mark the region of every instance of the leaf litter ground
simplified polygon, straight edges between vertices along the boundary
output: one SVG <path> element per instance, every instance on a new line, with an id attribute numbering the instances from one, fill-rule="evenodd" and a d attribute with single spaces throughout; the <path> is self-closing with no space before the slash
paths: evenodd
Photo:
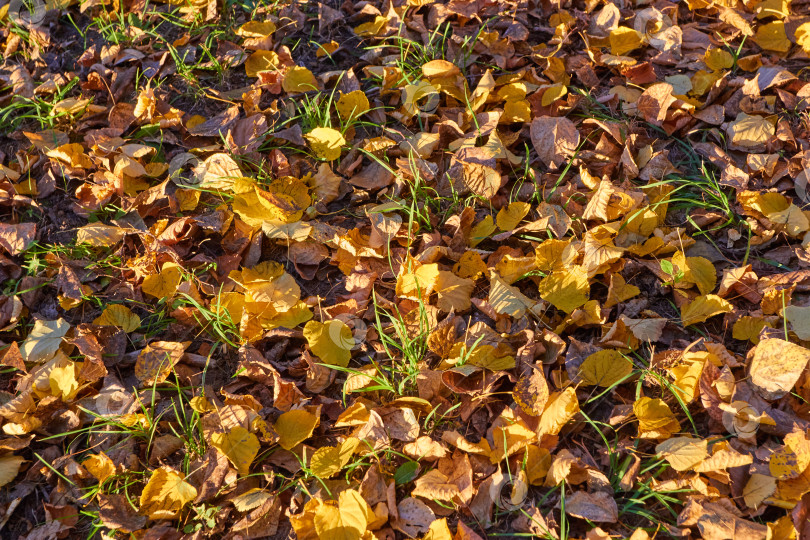
<path id="1" fill-rule="evenodd" d="M 178 538 L 473 539 L 484 537 L 786 539 L 810 537 L 810 253 L 808 122 L 810 18 L 807 2 L 494 2 L 489 0 L 261 3 L 136 0 L 10 3 L 0 9 L 3 43 L 0 164 L 0 341 L 0 530 L 4 538 Z"/>

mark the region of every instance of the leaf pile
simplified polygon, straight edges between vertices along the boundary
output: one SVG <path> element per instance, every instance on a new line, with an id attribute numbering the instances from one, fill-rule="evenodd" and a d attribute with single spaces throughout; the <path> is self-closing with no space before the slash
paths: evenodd
<path id="1" fill-rule="evenodd" d="M 803 0 L 640 2 L 387 1 L 261 3 L 111 1 L 49 3 L 22 13 L 15 1 L 2 8 L 0 191 L 0 365 L 0 530 L 5 537 L 31 540 L 80 537 L 131 538 L 473 539 L 510 534 L 548 538 L 808 539 L 810 508 L 810 147 L 808 141 L 810 10 Z"/>

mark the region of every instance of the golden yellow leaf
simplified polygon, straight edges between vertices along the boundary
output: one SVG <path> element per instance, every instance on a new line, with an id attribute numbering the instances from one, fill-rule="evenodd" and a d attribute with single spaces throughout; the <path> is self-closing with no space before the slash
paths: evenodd
<path id="1" fill-rule="evenodd" d="M 52 358 L 59 349 L 63 338 L 70 328 L 70 324 L 62 318 L 51 321 L 46 321 L 38 319 L 35 320 L 33 329 L 29 332 L 28 336 L 19 346 L 20 352 L 24 360 L 37 363 L 44 362 Z"/>
<path id="2" fill-rule="evenodd" d="M 430 500 L 451 501 L 461 494 L 457 485 L 449 481 L 447 476 L 438 470 L 434 469 L 429 471 L 421 477 L 415 481 L 415 486 L 411 493 L 414 496 L 419 496 Z"/>
<path id="3" fill-rule="evenodd" d="M 313 73 L 305 67 L 301 66 L 293 66 L 285 74 L 282 84 L 282 88 L 289 93 L 297 93 L 315 91 L 319 90 L 319 84 Z"/>
<path id="4" fill-rule="evenodd" d="M 768 51 L 772 51 L 780 53 L 785 53 L 789 51 L 791 44 L 787 37 L 785 29 L 785 25 L 783 21 L 774 21 L 759 26 L 753 39 L 753 41 L 763 49 Z"/>
<path id="5" fill-rule="evenodd" d="M 632 374 L 633 368 L 633 363 L 629 359 L 619 352 L 615 350 L 602 350 L 588 356 L 581 365 L 579 371 L 579 376 L 584 386 L 599 386 L 607 388 L 627 379 Z"/>
<path id="6" fill-rule="evenodd" d="M 718 71 L 724 69 L 729 69 L 733 66 L 734 60 L 733 56 L 727 50 L 719 48 L 711 48 L 713 49 L 708 49 L 704 55 L 704 62 L 711 70 Z"/>
<path id="7" fill-rule="evenodd" d="M 339 158 L 341 154 L 342 148 L 346 143 L 346 141 L 341 133 L 335 129 L 324 127 L 317 127 L 304 136 L 315 154 L 318 158 L 328 161 L 333 161 Z"/>
<path id="8" fill-rule="evenodd" d="M 167 262 L 163 266 L 158 274 L 151 275 L 144 278 L 141 288 L 143 293 L 159 299 L 164 298 L 169 299 L 175 294 L 182 279 L 182 268 L 175 263 Z"/>
<path id="9" fill-rule="evenodd" d="M 174 365 L 178 363 L 190 342 L 169 342 L 157 341 L 149 344 L 143 349 L 136 360 L 135 369 L 135 374 L 145 387 L 161 383 L 167 378 L 172 371 Z"/>
<path id="10" fill-rule="evenodd" d="M 810 53 L 810 22 L 805 22 L 797 27 L 794 33 L 796 43 L 803 49 L 805 53 Z"/>
<path id="11" fill-rule="evenodd" d="M 269 492 L 265 491 L 260 488 L 252 488 L 230 500 L 232 502 L 237 511 L 244 513 L 257 508 L 269 500 L 273 498 L 273 494 Z"/>
<path id="12" fill-rule="evenodd" d="M 545 435 L 557 435 L 567 422 L 573 418 L 580 410 L 575 390 L 573 387 L 569 387 L 560 392 L 555 392 L 550 396 L 537 428 L 538 434 Z"/>
<path id="13" fill-rule="evenodd" d="M 89 244 L 95 247 L 105 247 L 113 245 L 120 241 L 125 236 L 126 231 L 120 227 L 98 223 L 92 223 L 80 227 L 77 231 L 76 244 Z"/>
<path id="14" fill-rule="evenodd" d="M 708 456 L 708 448 L 707 441 L 705 440 L 688 437 L 674 437 L 658 444 L 655 449 L 657 453 L 667 461 L 674 470 L 679 472 L 686 471 L 704 461 Z"/>
<path id="15" fill-rule="evenodd" d="M 362 24 L 354 28 L 354 33 L 361 37 L 372 37 L 378 35 L 381 31 L 388 23 L 388 19 L 385 17 L 377 15 L 373 21 Z"/>
<path id="16" fill-rule="evenodd" d="M 291 449 L 311 436 L 315 428 L 319 424 L 319 419 L 313 414 L 305 410 L 295 409 L 281 414 L 273 427 L 280 437 L 279 441 L 279 445 L 286 450 Z"/>
<path id="17" fill-rule="evenodd" d="M 316 52 L 316 57 L 321 58 L 330 55 L 336 51 L 340 46 L 336 41 L 332 40 L 332 41 L 325 43 L 318 44 L 318 48 Z"/>
<path id="18" fill-rule="evenodd" d="M 420 265 L 412 271 L 403 270 L 397 278 L 396 289 L 397 296 L 427 302 L 428 298 L 435 288 L 439 273 L 438 264 L 434 263 Z"/>
<path id="19" fill-rule="evenodd" d="M 309 345 L 310 349 L 323 363 L 343 367 L 347 366 L 351 357 L 351 350 L 356 344 L 350 328 L 342 320 L 333 319 L 325 322 L 309 321 L 304 328 L 303 334 Z"/>
<path id="20" fill-rule="evenodd" d="M 471 302 L 470 298 L 475 286 L 475 282 L 470 279 L 461 278 L 457 276 L 452 272 L 443 270 L 438 272 L 434 287 L 438 295 L 437 306 L 440 310 L 448 312 L 450 311 L 461 312 L 468 310 L 471 306 Z"/>
<path id="21" fill-rule="evenodd" d="M 348 489 L 341 492 L 337 501 L 326 501 L 316 509 L 313 521 L 319 540 L 359 540 L 366 531 L 369 522 L 375 520 L 375 514 L 358 492 L 353 489 Z"/>
<path id="22" fill-rule="evenodd" d="M 752 509 L 756 509 L 762 505 L 766 498 L 770 497 L 776 491 L 777 485 L 776 479 L 770 476 L 757 473 L 751 475 L 743 489 L 743 498 L 747 507 Z"/>
<path id="23" fill-rule="evenodd" d="M 256 77 L 260 72 L 267 71 L 274 71 L 278 69 L 280 65 L 280 59 L 277 53 L 273 51 L 263 50 L 257 50 L 248 57 L 245 63 L 246 76 L 251 77 Z"/>
<path id="24" fill-rule="evenodd" d="M 534 442 L 537 438 L 537 433 L 531 429 L 521 420 L 513 417 L 509 417 L 504 413 L 498 421 L 501 423 L 492 429 L 492 434 L 493 446 L 490 452 L 490 462 L 496 464 L 526 447 L 527 444 Z"/>
<path id="25" fill-rule="evenodd" d="M 774 400 L 782 397 L 793 389 L 810 361 L 810 350 L 795 344 L 780 339 L 768 338 L 761 341 L 754 349 L 749 368 L 750 381 L 756 391 L 765 399 Z"/>
<path id="26" fill-rule="evenodd" d="M 236 426 L 226 433 L 220 432 L 211 434 L 211 444 L 227 457 L 237 470 L 240 475 L 244 476 L 248 475 L 250 466 L 257 455 L 260 448 L 260 444 L 257 437 L 242 426 Z"/>
<path id="27" fill-rule="evenodd" d="M 140 497 L 140 513 L 145 515 L 154 520 L 175 519 L 186 504 L 194 500 L 197 495 L 197 490 L 185 480 L 183 476 L 169 467 L 162 467 L 154 470 Z"/>
<path id="28" fill-rule="evenodd" d="M 611 307 L 621 303 L 640 294 L 640 289 L 636 285 L 627 284 L 624 278 L 619 274 L 611 274 L 609 288 L 607 298 L 604 307 Z"/>
<path id="29" fill-rule="evenodd" d="M 496 218 L 496 222 L 499 229 L 503 231 L 512 231 L 528 213 L 531 207 L 528 203 L 517 201 L 509 204 L 501 208 Z"/>
<path id="30" fill-rule="evenodd" d="M 610 31 L 609 39 L 611 54 L 618 56 L 623 56 L 632 51 L 642 46 L 642 37 L 636 30 L 626 27 L 620 26 Z"/>
<path id="31" fill-rule="evenodd" d="M 276 26 L 272 21 L 269 20 L 265 21 L 250 21 L 242 25 L 236 30 L 236 34 L 243 37 L 256 38 L 266 37 L 272 35 L 276 30 Z"/>
<path id="32" fill-rule="evenodd" d="M 518 381 L 512 393 L 514 400 L 527 415 L 534 416 L 540 416 L 544 410 L 549 398 L 549 391 L 548 384 L 541 368 L 533 368 L 529 374 L 524 374 Z"/>
<path id="33" fill-rule="evenodd" d="M 639 437 L 659 439 L 669 438 L 671 434 L 680 430 L 680 425 L 669 407 L 663 400 L 655 398 L 643 397 L 635 401 L 633 405 L 633 411 L 639 422 Z"/>
<path id="34" fill-rule="evenodd" d="M 716 284 L 717 278 L 716 270 L 713 264 L 707 259 L 703 257 L 686 257 L 684 253 L 679 250 L 672 258 L 672 264 L 683 272 L 682 281 L 696 284 L 702 295 L 708 294 L 713 290 Z"/>
<path id="35" fill-rule="evenodd" d="M 447 60 L 439 59 L 433 60 L 426 63 L 422 66 L 422 72 L 425 77 L 429 78 L 442 77 L 442 78 L 449 77 L 455 77 L 461 73 L 460 68 Z"/>
<path id="36" fill-rule="evenodd" d="M 487 267 L 481 258 L 480 254 L 474 251 L 465 251 L 453 268 L 453 272 L 460 277 L 470 279 L 477 280 L 479 277 L 487 272 Z"/>
<path id="37" fill-rule="evenodd" d="M 350 437 L 338 446 L 332 447 L 324 447 L 318 448 L 312 456 L 310 464 L 310 471 L 318 478 L 325 479 L 330 477 L 337 473 L 348 463 L 358 446 L 360 441 L 356 438 Z"/>
<path id="38" fill-rule="evenodd" d="M 447 518 L 435 519 L 430 525 L 429 529 L 422 540 L 453 540 L 454 538 L 447 524 Z"/>
<path id="39" fill-rule="evenodd" d="M 497 313 L 510 316 L 516 318 L 520 318 L 524 316 L 527 309 L 531 309 L 536 303 L 535 301 L 521 293 L 517 288 L 509 285 L 502 280 L 495 271 L 490 273 L 490 288 L 488 302 Z"/>
<path id="40" fill-rule="evenodd" d="M 370 105 L 367 96 L 360 90 L 356 90 L 346 94 L 341 93 L 340 97 L 335 106 L 341 118 L 345 120 L 352 118 L 356 118 L 370 110 Z"/>
<path id="41" fill-rule="evenodd" d="M 556 271 L 542 280 L 539 285 L 539 292 L 541 297 L 569 315 L 575 309 L 585 304 L 589 300 L 590 286 L 587 273 L 582 266 L 574 266 L 567 270 Z"/>
<path id="42" fill-rule="evenodd" d="M 491 215 L 487 215 L 484 219 L 474 225 L 470 231 L 470 247 L 476 247 L 481 242 L 489 237 L 497 228 Z"/>
<path id="43" fill-rule="evenodd" d="M 543 93 L 541 101 L 541 106 L 546 107 L 550 105 L 554 102 L 563 97 L 567 94 L 567 87 L 562 84 L 556 84 L 547 88 Z"/>
<path id="44" fill-rule="evenodd" d="M 51 370 L 49 374 L 49 384 L 52 395 L 60 399 L 64 402 L 72 401 L 76 395 L 80 387 L 78 379 L 77 366 L 75 362 L 69 360 Z"/>
<path id="45" fill-rule="evenodd" d="M 679 364 L 668 369 L 674 379 L 673 390 L 685 403 L 691 403 L 697 398 L 699 381 L 703 371 L 705 364 L 708 359 L 708 353 L 701 352 L 695 353 L 684 353 L 684 357 Z"/>
<path id="46" fill-rule="evenodd" d="M 23 457 L 10 454 L 5 454 L 0 457 L 0 488 L 10 483 L 17 475 L 22 464 L 26 461 Z"/>
<path id="47" fill-rule="evenodd" d="M 768 142 L 775 135 L 775 126 L 764 117 L 757 115 L 749 115 L 740 111 L 734 121 L 729 124 L 727 130 L 733 144 L 745 148 L 755 148 Z"/>
<path id="48" fill-rule="evenodd" d="M 769 461 L 769 470 L 772 476 L 780 480 L 786 480 L 799 477 L 810 465 L 810 440 L 807 439 L 807 435 L 801 430 L 796 430 L 784 436 L 784 445 L 771 455 Z"/>
<path id="49" fill-rule="evenodd" d="M 102 483 L 108 478 L 114 474 L 116 469 L 112 460 L 103 451 L 90 456 L 82 462 L 82 466 L 96 478 L 100 484 Z"/>
<path id="50" fill-rule="evenodd" d="M 716 295 L 710 294 L 695 298 L 693 301 L 681 308 L 682 323 L 684 327 L 703 322 L 714 316 L 732 311 L 733 307 L 728 301 Z"/>
<path id="51" fill-rule="evenodd" d="M 127 333 L 135 331 L 141 324 L 141 320 L 139 316 L 135 314 L 126 306 L 122 304 L 111 304 L 104 310 L 100 316 L 93 321 L 93 324 L 103 326 L 115 326 L 120 328 Z"/>
<path id="52" fill-rule="evenodd" d="M 552 461 L 551 453 L 545 448 L 539 447 L 535 445 L 528 445 L 526 448 L 526 455 L 524 460 L 527 479 L 529 484 L 539 486 L 543 484 L 550 468 Z"/>
<path id="53" fill-rule="evenodd" d="M 732 331 L 732 337 L 739 340 L 750 341 L 756 345 L 759 341 L 758 337 L 761 331 L 767 324 L 764 318 L 760 317 L 742 316 L 734 323 Z"/>

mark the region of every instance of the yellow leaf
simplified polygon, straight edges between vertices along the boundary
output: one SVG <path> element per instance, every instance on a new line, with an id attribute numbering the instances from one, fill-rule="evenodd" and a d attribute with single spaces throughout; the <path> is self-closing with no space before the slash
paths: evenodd
<path id="1" fill-rule="evenodd" d="M 240 475 L 244 476 L 248 475 L 250 466 L 257 455 L 260 447 L 259 441 L 257 437 L 242 426 L 236 426 L 226 433 L 219 432 L 211 434 L 211 444 L 227 457 L 237 470 Z"/>
<path id="2" fill-rule="evenodd" d="M 724 69 L 729 69 L 733 66 L 734 58 L 726 49 L 714 48 L 712 49 L 708 49 L 704 55 L 704 62 L 711 70 L 718 71 Z"/>
<path id="3" fill-rule="evenodd" d="M 733 144 L 745 148 L 755 148 L 768 142 L 775 135 L 775 126 L 762 116 L 756 115 L 749 115 L 740 111 L 734 121 L 729 124 L 727 131 Z"/>
<path id="4" fill-rule="evenodd" d="M 104 310 L 100 316 L 93 321 L 93 324 L 103 326 L 115 326 L 120 328 L 127 333 L 135 331 L 141 324 L 141 320 L 139 316 L 135 314 L 126 306 L 122 304 L 111 304 Z"/>
<path id="5" fill-rule="evenodd" d="M 284 413 L 279 416 L 274 426 L 274 428 L 280 437 L 279 441 L 279 445 L 286 450 L 290 450 L 297 445 L 311 436 L 315 428 L 319 424 L 319 419 L 313 414 L 305 410 L 295 409 Z"/>
<path id="6" fill-rule="evenodd" d="M 5 454 L 0 457 L 0 487 L 2 487 L 14 480 L 18 473 L 22 463 L 26 461 L 23 457 L 10 454 Z"/>
<path id="7" fill-rule="evenodd" d="M 705 295 L 709 293 L 714 289 L 717 279 L 716 270 L 713 264 L 709 260 L 702 257 L 686 257 L 684 253 L 680 251 L 673 256 L 672 261 L 673 265 L 677 266 L 683 273 L 683 281 L 696 284 L 701 293 Z"/>
<path id="8" fill-rule="evenodd" d="M 438 295 L 437 306 L 440 310 L 448 312 L 450 311 L 461 312 L 465 311 L 470 308 L 471 304 L 470 298 L 475 286 L 475 282 L 470 279 L 461 278 L 449 271 L 439 271 L 435 284 L 435 289 Z"/>
<path id="9" fill-rule="evenodd" d="M 794 33 L 796 43 L 803 49 L 805 53 L 810 53 L 810 22 L 805 22 L 797 27 Z"/>
<path id="10" fill-rule="evenodd" d="M 36 318 L 33 329 L 29 333 L 27 338 L 21 343 L 19 347 L 24 360 L 37 363 L 46 361 L 52 358 L 56 353 L 61 345 L 63 336 L 67 333 L 70 328 L 70 324 L 63 319 L 59 319 L 51 321 L 44 321 Z"/>
<path id="11" fill-rule="evenodd" d="M 333 40 L 327 43 L 317 44 L 318 48 L 316 51 L 316 57 L 321 58 L 332 54 L 338 49 L 340 44 Z"/>
<path id="12" fill-rule="evenodd" d="M 770 476 L 757 473 L 751 475 L 743 489 L 743 498 L 747 507 L 755 510 L 769 497 L 776 491 L 777 485 L 776 479 Z"/>
<path id="13" fill-rule="evenodd" d="M 309 345 L 310 349 L 323 363 L 343 367 L 347 366 L 351 357 L 351 350 L 356 345 L 351 329 L 343 322 L 337 319 L 333 319 L 323 323 L 315 321 L 310 321 L 305 325 L 303 333 Z"/>
<path id="14" fill-rule="evenodd" d="M 609 38 L 611 54 L 618 56 L 623 56 L 632 51 L 642 46 L 642 36 L 635 30 L 627 27 L 619 26 L 610 32 Z"/>
<path id="15" fill-rule="evenodd" d="M 527 415 L 534 416 L 541 416 L 549 399 L 549 391 L 548 384 L 541 368 L 535 368 L 527 375 L 523 375 L 518 381 L 512 393 L 514 400 Z"/>
<path id="16" fill-rule="evenodd" d="M 345 120 L 352 118 L 356 118 L 369 111 L 370 105 L 366 95 L 360 90 L 356 90 L 346 94 L 342 93 L 336 104 L 336 108 L 341 118 Z"/>
<path id="17" fill-rule="evenodd" d="M 403 270 L 397 278 L 396 289 L 397 296 L 415 300 L 420 300 L 427 302 L 428 298 L 435 288 L 439 273 L 438 264 L 434 263 L 422 265 L 412 271 Z"/>
<path id="18" fill-rule="evenodd" d="M 640 294 L 640 289 L 634 285 L 627 284 L 624 278 L 619 274 L 611 274 L 610 283 L 606 301 L 604 307 L 611 307 L 621 303 Z"/>
<path id="19" fill-rule="evenodd" d="M 654 450 L 665 459 L 675 471 L 687 471 L 701 462 L 708 457 L 708 446 L 706 440 L 697 439 L 689 437 L 675 437 L 658 444 Z"/>
<path id="20" fill-rule="evenodd" d="M 527 309 L 531 309 L 536 303 L 535 301 L 521 293 L 516 287 L 511 286 L 506 283 L 498 276 L 496 272 L 491 272 L 490 277 L 490 288 L 488 302 L 497 313 L 510 316 L 514 318 L 523 318 Z"/>
<path id="21" fill-rule="evenodd" d="M 313 151 L 318 158 L 328 161 L 333 161 L 340 157 L 342 148 L 346 143 L 346 141 L 341 133 L 335 129 L 323 127 L 314 128 L 310 133 L 304 135 Z"/>
<path id="22" fill-rule="evenodd" d="M 182 270 L 180 266 L 175 263 L 169 263 L 164 264 L 161 270 L 158 274 L 151 275 L 144 278 L 141 288 L 143 293 L 159 299 L 164 298 L 169 299 L 175 294 L 182 279 Z"/>
<path id="23" fill-rule="evenodd" d="M 639 438 L 654 438 L 658 439 L 669 438 L 671 434 L 680 430 L 680 425 L 669 407 L 662 399 L 643 397 L 634 402 L 633 407 L 633 411 L 639 422 Z"/>
<path id="24" fill-rule="evenodd" d="M 495 464 L 523 449 L 530 443 L 535 441 L 538 436 L 536 432 L 528 427 L 522 420 L 513 417 L 514 413 L 511 412 L 507 415 L 505 411 L 497 421 L 501 424 L 492 428 L 492 434 L 493 446 L 490 453 L 490 462 Z"/>
<path id="25" fill-rule="evenodd" d="M 538 486 L 543 485 L 545 479 L 551 466 L 552 460 L 550 452 L 545 448 L 539 447 L 535 445 L 528 445 L 526 448 L 525 470 L 529 484 Z"/>
<path id="26" fill-rule="evenodd" d="M 787 37 L 784 22 L 780 21 L 774 21 L 759 26 L 753 41 L 763 49 L 769 51 L 773 51 L 781 53 L 785 53 L 789 51 L 791 44 Z"/>
<path id="27" fill-rule="evenodd" d="M 388 23 L 388 19 L 385 17 L 377 15 L 373 21 L 362 24 L 354 28 L 354 33 L 361 37 L 372 37 L 378 35 L 381 31 Z"/>
<path id="28" fill-rule="evenodd" d="M 792 390 L 810 361 L 810 350 L 795 344 L 779 339 L 770 338 L 762 340 L 754 349 L 749 369 L 750 382 L 761 396 L 769 400 L 779 399 Z"/>
<path id="29" fill-rule="evenodd" d="M 257 50 L 248 57 L 245 63 L 246 76 L 251 77 L 256 77 L 260 72 L 267 71 L 274 71 L 278 69 L 280 65 L 280 59 L 277 53 L 273 51 L 263 50 Z"/>
<path id="30" fill-rule="evenodd" d="M 682 323 L 684 327 L 706 321 L 709 318 L 720 314 L 729 312 L 733 310 L 733 306 L 727 301 L 716 295 L 709 294 L 709 295 L 700 296 L 688 304 L 681 308 Z"/>
<path id="31" fill-rule="evenodd" d="M 276 30 L 276 26 L 272 21 L 269 20 L 265 21 L 250 21 L 244 24 L 236 30 L 236 34 L 243 37 L 254 38 L 260 38 L 272 35 Z"/>
<path id="32" fill-rule="evenodd" d="M 358 492 L 353 489 L 347 489 L 340 493 L 337 503 L 333 501 L 326 501 L 317 508 L 313 519 L 315 531 L 317 532 L 319 540 L 359 540 L 366 531 L 368 524 L 375 519 L 374 513 Z"/>
<path id="33" fill-rule="evenodd" d="M 197 491 L 192 485 L 185 481 L 185 478 L 175 471 L 167 467 L 154 470 L 140 497 L 140 513 L 146 515 L 153 520 L 175 519 L 186 504 L 194 500 L 197 495 Z"/>
<path id="34" fill-rule="evenodd" d="M 319 84 L 313 73 L 305 67 L 301 66 L 293 66 L 285 74 L 282 84 L 282 88 L 289 93 L 297 93 L 315 91 L 319 89 Z"/>
<path id="35" fill-rule="evenodd" d="M 415 486 L 412 491 L 412 495 L 426 498 L 432 500 L 451 501 L 460 495 L 459 487 L 454 483 L 450 482 L 447 476 L 438 470 L 434 469 L 429 471 L 421 477 L 415 481 Z"/>
<path id="36" fill-rule="evenodd" d="M 548 403 L 540 419 L 537 430 L 538 434 L 545 435 L 557 435 L 567 422 L 573 418 L 578 413 L 580 409 L 575 390 L 573 387 L 569 387 L 562 391 L 553 393 L 549 398 Z"/>
<path id="37" fill-rule="evenodd" d="M 460 277 L 470 279 L 476 280 L 482 275 L 487 272 L 487 267 L 477 252 L 473 251 L 465 251 L 453 268 L 453 272 Z"/>
<path id="38" fill-rule="evenodd" d="M 244 513 L 257 508 L 269 500 L 273 498 L 273 494 L 269 492 L 265 491 L 260 488 L 253 488 L 231 499 L 232 502 L 237 511 Z"/>
<path id="39" fill-rule="evenodd" d="M 65 364 L 53 368 L 49 374 L 49 382 L 51 394 L 65 402 L 72 401 L 76 395 L 80 387 L 77 377 L 77 366 L 75 362 L 67 360 Z"/>
<path id="40" fill-rule="evenodd" d="M 449 77 L 455 77 L 461 73 L 460 69 L 455 65 L 447 60 L 437 59 L 425 63 L 422 67 L 422 72 L 425 77 L 430 78 L 440 77 L 444 78 Z"/>
<path id="41" fill-rule="evenodd" d="M 784 445 L 771 455 L 769 461 L 769 470 L 772 476 L 780 480 L 786 480 L 799 477 L 810 465 L 810 442 L 804 432 L 800 430 L 796 430 L 784 436 Z"/>
<path id="42" fill-rule="evenodd" d="M 497 228 L 491 215 L 487 215 L 485 218 L 473 226 L 470 231 L 470 247 L 474 247 L 491 235 Z"/>
<path id="43" fill-rule="evenodd" d="M 541 297 L 569 315 L 575 309 L 585 304 L 589 298 L 590 287 L 587 274 L 582 266 L 574 266 L 567 270 L 556 271 L 542 280 L 539 285 L 539 292 Z"/>
<path id="44" fill-rule="evenodd" d="M 115 474 L 115 466 L 112 460 L 103 452 L 99 452 L 98 454 L 93 454 L 82 462 L 82 466 L 96 478 L 99 483 L 103 483 L 106 479 Z"/>
<path id="45" fill-rule="evenodd" d="M 531 207 L 528 203 L 525 202 L 515 201 L 504 207 L 502 207 L 497 216 L 496 221 L 498 228 L 503 231 L 512 231 L 528 213 Z"/>
<path id="46" fill-rule="evenodd" d="M 708 359 L 708 353 L 700 352 L 696 353 L 685 353 L 681 363 L 668 369 L 674 379 L 673 391 L 686 403 L 691 403 L 697 398 L 699 381 L 703 371 L 705 364 Z"/>
<path id="47" fill-rule="evenodd" d="M 360 441 L 356 438 L 350 437 L 336 447 L 324 447 L 318 448 L 312 456 L 310 464 L 310 471 L 318 478 L 325 479 L 330 477 L 337 473 L 348 463 L 358 446 Z"/>
<path id="48" fill-rule="evenodd" d="M 632 374 L 633 368 L 633 363 L 621 353 L 615 350 L 602 350 L 588 356 L 580 366 L 579 375 L 584 386 L 600 386 L 606 388 L 613 386 L 621 381 L 625 380 Z"/>
<path id="49" fill-rule="evenodd" d="M 95 247 L 105 247 L 113 245 L 120 241 L 125 236 L 126 231 L 120 227 L 101 224 L 103 223 L 92 223 L 79 228 L 77 232 L 76 244 L 89 244 Z"/>
<path id="50" fill-rule="evenodd" d="M 732 337 L 739 340 L 750 341 L 756 345 L 759 341 L 758 335 L 767 324 L 764 318 L 760 317 L 743 316 L 734 323 L 732 331 Z"/>
<path id="51" fill-rule="evenodd" d="M 157 341 L 149 344 L 144 348 L 136 359 L 135 370 L 136 377 L 146 386 L 163 383 L 172 371 L 174 365 L 178 363 L 190 342 L 169 342 Z"/>
<path id="52" fill-rule="evenodd" d="M 454 538 L 447 524 L 447 518 L 435 519 L 430 525 L 429 529 L 422 540 L 453 540 Z"/>
<path id="53" fill-rule="evenodd" d="M 545 107 L 551 105 L 555 101 L 564 97 L 567 93 L 567 86 L 560 84 L 555 84 L 546 89 L 543 93 L 541 101 L 541 105 Z"/>

